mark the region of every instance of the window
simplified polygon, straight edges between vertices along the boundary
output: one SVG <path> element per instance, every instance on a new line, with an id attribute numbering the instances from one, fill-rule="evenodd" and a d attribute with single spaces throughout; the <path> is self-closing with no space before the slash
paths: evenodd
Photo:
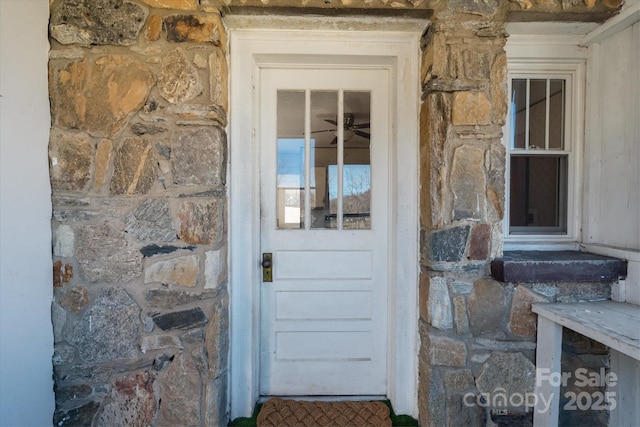
<path id="1" fill-rule="evenodd" d="M 520 63 L 509 64 L 509 110 L 504 139 L 507 156 L 507 199 L 505 217 L 505 242 L 565 242 L 578 240 L 579 226 L 578 156 L 580 135 L 579 105 L 580 83 L 582 76 L 582 64 L 544 64 L 524 61 Z"/>

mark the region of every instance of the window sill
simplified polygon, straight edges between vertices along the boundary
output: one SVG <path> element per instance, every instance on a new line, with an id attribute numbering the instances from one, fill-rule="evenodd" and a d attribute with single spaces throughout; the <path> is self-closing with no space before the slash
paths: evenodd
<path id="1" fill-rule="evenodd" d="M 573 251 L 529 251 L 517 250 L 515 251 L 505 251 L 503 257 L 494 259 L 491 264 L 491 274 L 497 280 L 503 282 L 531 283 L 550 282 L 605 282 L 616 281 L 627 276 L 627 261 L 620 259 L 585 252 Z"/>

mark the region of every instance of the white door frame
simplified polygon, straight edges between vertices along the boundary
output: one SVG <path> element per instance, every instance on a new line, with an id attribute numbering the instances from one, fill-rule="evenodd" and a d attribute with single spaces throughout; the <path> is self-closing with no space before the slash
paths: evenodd
<path id="1" fill-rule="evenodd" d="M 395 31 L 329 31 L 312 29 L 323 25 L 321 18 L 300 24 L 302 19 L 292 20 L 306 30 L 275 30 L 256 27 L 265 23 L 265 19 L 251 20 L 227 17 L 224 22 L 230 27 L 230 99 L 229 204 L 230 379 L 230 418 L 250 416 L 259 395 L 260 243 L 260 220 L 258 114 L 258 101 L 254 89 L 261 67 L 315 63 L 320 55 L 330 62 L 339 61 L 352 63 L 356 66 L 388 69 L 391 74 L 391 128 L 392 132 L 390 167 L 390 215 L 388 327 L 388 377 L 387 394 L 396 412 L 417 417 L 418 353 L 419 349 L 418 326 L 419 229 L 418 204 L 419 177 L 418 166 L 419 56 L 419 38 L 427 22 L 414 20 L 391 20 L 391 26 L 376 20 L 376 27 L 391 29 Z M 347 27 L 362 26 L 363 21 L 351 19 Z M 286 19 L 275 25 L 292 28 Z"/>

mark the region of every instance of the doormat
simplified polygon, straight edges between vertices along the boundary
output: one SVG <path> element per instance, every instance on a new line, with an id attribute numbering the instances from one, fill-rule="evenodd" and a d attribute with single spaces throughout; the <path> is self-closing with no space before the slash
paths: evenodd
<path id="1" fill-rule="evenodd" d="M 345 401 L 338 402 L 304 401 L 276 398 L 272 398 L 263 403 L 257 418 L 257 427 L 392 427 L 389 408 L 384 402 L 367 402 Z"/>

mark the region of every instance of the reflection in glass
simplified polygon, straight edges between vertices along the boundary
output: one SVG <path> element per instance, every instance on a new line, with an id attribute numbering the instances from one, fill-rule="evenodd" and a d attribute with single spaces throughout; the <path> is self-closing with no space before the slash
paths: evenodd
<path id="1" fill-rule="evenodd" d="M 547 98 L 547 80 L 533 79 L 530 83 L 529 114 L 529 149 L 545 149 L 546 145 L 545 138 L 546 138 Z"/>
<path id="2" fill-rule="evenodd" d="M 327 194 L 327 166 L 338 163 L 337 129 L 336 125 L 338 112 L 338 91 L 311 91 L 310 98 L 311 104 L 311 133 L 312 141 L 311 146 L 312 158 L 311 165 L 312 189 L 311 220 L 311 228 L 317 229 L 326 228 L 336 228 L 336 221 L 327 220 L 331 214 L 330 209 L 331 202 Z"/>
<path id="3" fill-rule="evenodd" d="M 343 183 L 343 229 L 371 229 L 371 203 L 370 118 L 370 92 L 344 92 L 344 103 L 349 106 L 358 105 L 357 112 L 349 113 L 348 120 L 345 120 Z"/>
<path id="4" fill-rule="evenodd" d="M 546 231 L 566 232 L 566 209 L 567 175 L 567 155 L 559 156 L 512 156 L 510 167 L 510 227 L 544 227 Z"/>
<path id="5" fill-rule="evenodd" d="M 278 91 L 277 98 L 277 221 L 277 228 L 293 228 L 298 229 L 304 227 L 305 171 L 304 117 L 305 109 L 305 91 Z"/>
<path id="6" fill-rule="evenodd" d="M 526 95 L 527 79 L 513 79 L 512 84 L 511 108 L 512 114 L 512 135 L 511 148 L 525 149 L 526 118 L 527 111 L 526 106 Z"/>
<path id="7" fill-rule="evenodd" d="M 303 91 L 282 90 L 277 93 L 277 228 L 301 229 L 305 228 L 318 229 L 371 229 L 371 189 L 370 110 L 371 94 L 367 92 L 345 91 Z M 305 119 L 310 127 L 305 146 Z M 309 112 L 304 109 L 307 101 Z"/>
<path id="8" fill-rule="evenodd" d="M 549 149 L 564 149 L 564 133 L 565 111 L 565 107 L 564 103 L 565 99 L 565 81 L 563 80 L 554 79 L 550 81 L 549 132 Z"/>

